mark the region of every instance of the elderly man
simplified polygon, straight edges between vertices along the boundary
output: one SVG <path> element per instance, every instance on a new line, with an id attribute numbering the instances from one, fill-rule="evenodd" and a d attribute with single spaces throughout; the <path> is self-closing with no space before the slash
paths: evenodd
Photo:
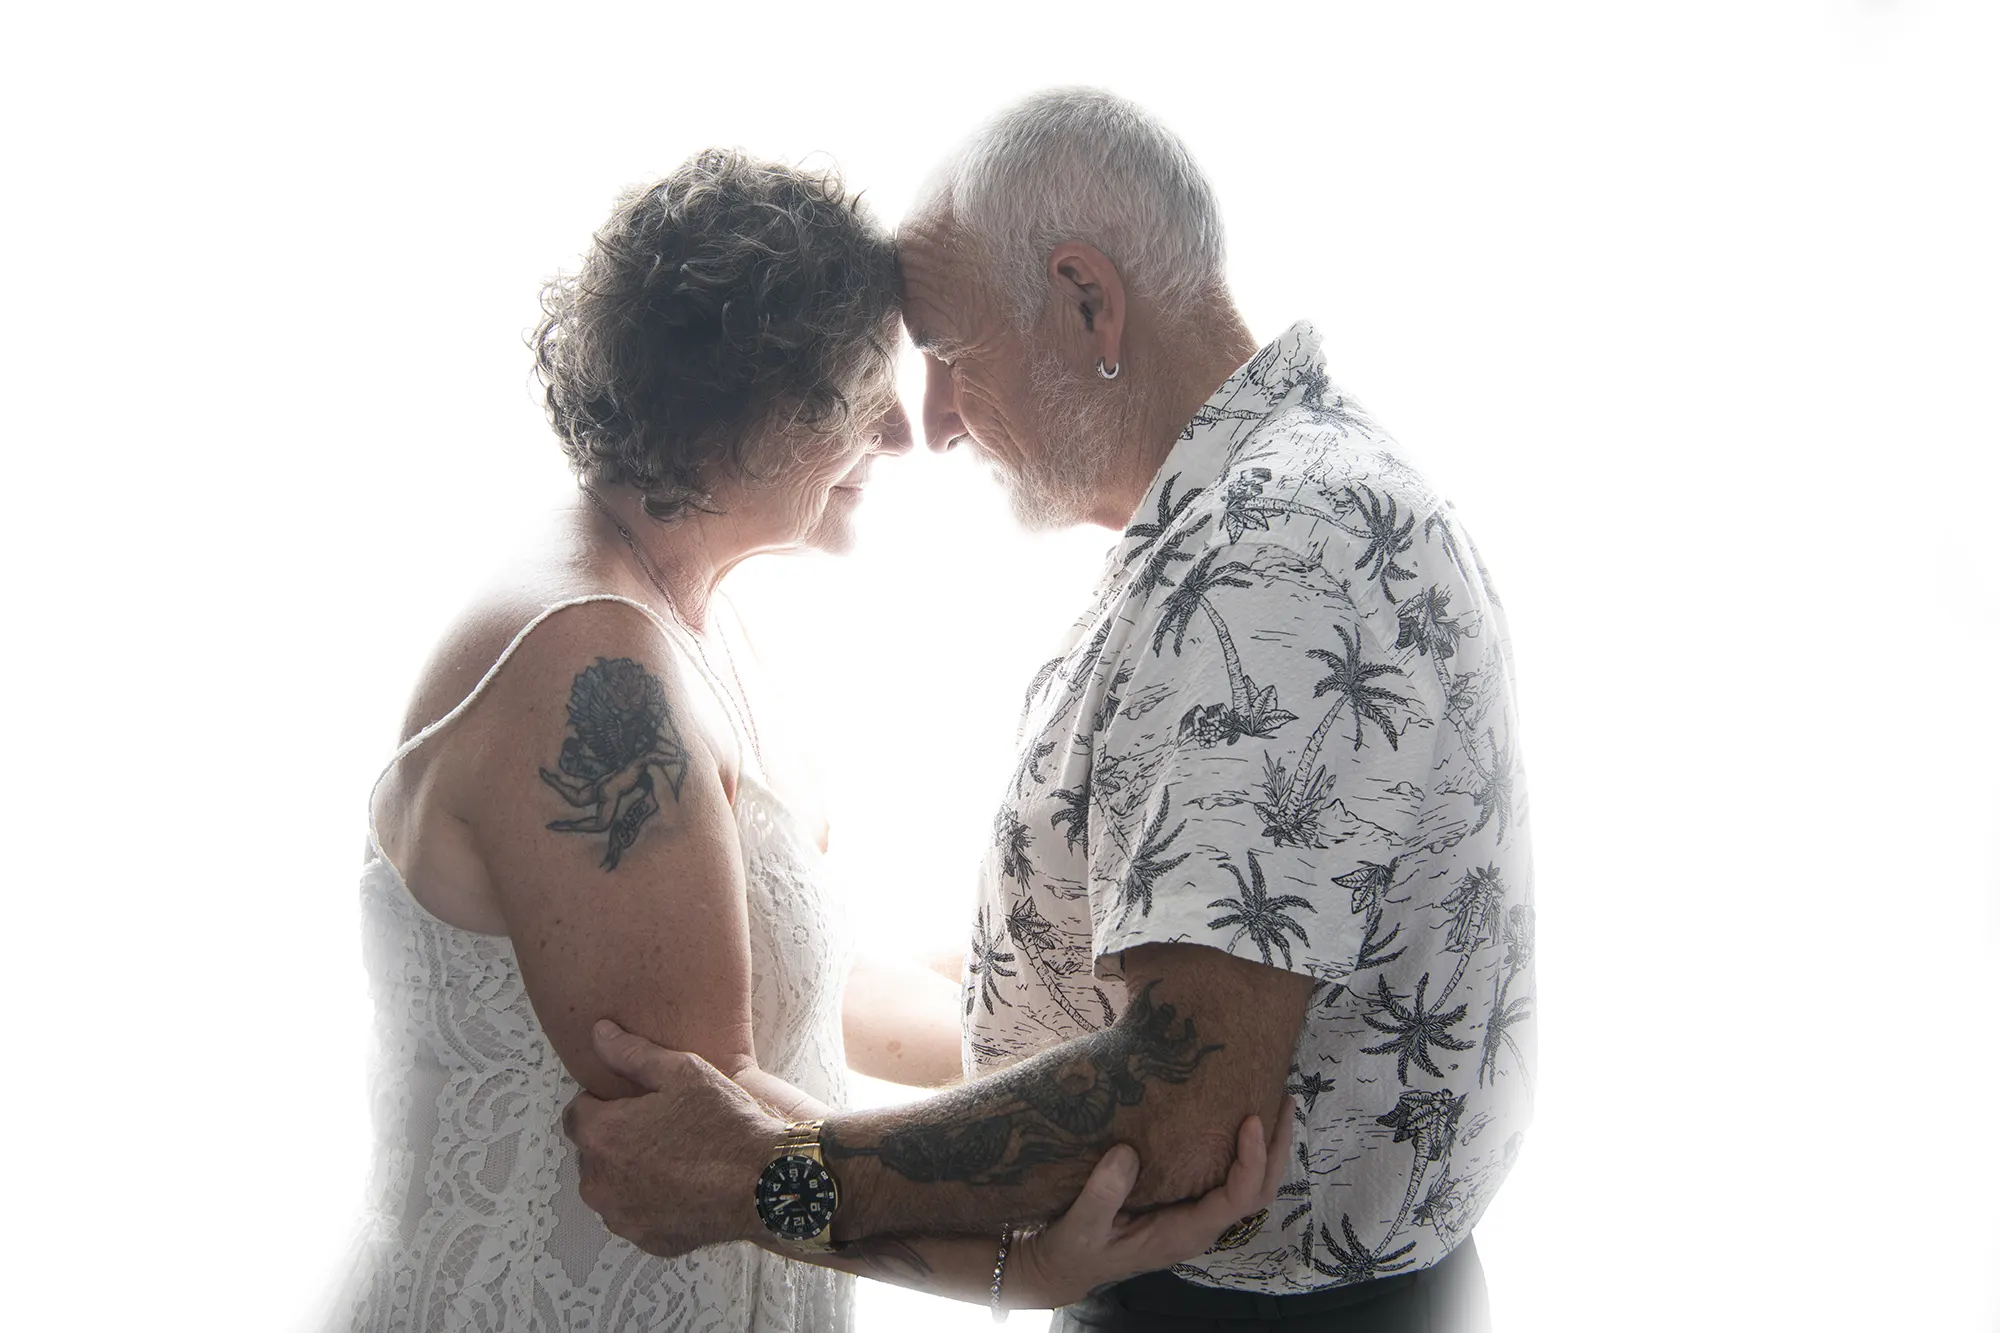
<path id="1" fill-rule="evenodd" d="M 1210 187 L 1178 139 L 1133 105 L 1094 90 L 1061 90 L 1032 97 L 989 123 L 942 173 L 900 232 L 908 331 L 928 364 L 923 424 L 933 449 L 967 443 L 998 470 L 1027 524 L 1094 523 L 1123 532 L 1069 641 L 1028 687 L 1017 766 L 993 826 L 964 976 L 969 1081 L 918 1104 L 792 1127 L 747 1109 L 718 1074 L 620 1036 L 601 1041 L 607 1057 L 661 1092 L 615 1105 L 582 1098 L 574 1116 L 587 1197 L 618 1230 L 654 1250 L 779 1233 L 809 1245 L 911 1233 L 993 1233 L 1059 1213 L 1111 1143 L 1138 1149 L 1137 1206 L 1192 1197 L 1223 1179 L 1239 1122 L 1293 1097 L 1298 1149 L 1274 1207 L 1233 1225 L 1200 1260 L 1103 1289 L 1063 1311 L 1065 1328 L 1130 1329 L 1273 1321 L 1298 1329 L 1476 1327 L 1485 1297 L 1469 1234 L 1517 1156 L 1532 1078 L 1532 880 L 1505 622 L 1490 581 L 1457 517 L 1385 434 L 1329 381 L 1317 335 L 1303 323 L 1259 348 L 1225 288 L 1220 221 Z"/>

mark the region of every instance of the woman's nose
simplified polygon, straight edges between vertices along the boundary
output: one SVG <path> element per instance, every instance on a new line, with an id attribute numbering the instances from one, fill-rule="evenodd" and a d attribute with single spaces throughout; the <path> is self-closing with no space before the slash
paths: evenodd
<path id="1" fill-rule="evenodd" d="M 911 420 L 899 401 L 894 404 L 880 422 L 873 452 L 895 455 L 906 454 L 913 448 L 914 441 Z"/>

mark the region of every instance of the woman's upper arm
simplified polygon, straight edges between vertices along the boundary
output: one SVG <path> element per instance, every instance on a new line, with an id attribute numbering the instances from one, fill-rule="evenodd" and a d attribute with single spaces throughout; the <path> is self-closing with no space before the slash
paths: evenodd
<path id="1" fill-rule="evenodd" d="M 526 640 L 492 687 L 456 794 L 490 876 L 536 1015 L 571 1074 L 599 1097 L 636 1091 L 597 1060 L 590 1028 L 602 1016 L 665 1046 L 692 1051 L 729 1073 L 753 1059 L 748 932 L 738 834 L 717 758 L 689 721 L 688 687 L 658 631 L 628 607 L 591 603 L 559 613 Z"/>
<path id="2" fill-rule="evenodd" d="M 963 1078 L 958 987 L 919 962 L 889 957 L 864 950 L 857 955 L 848 979 L 843 1002 L 843 1029 L 849 1067 L 863 1074 L 909 1086 L 944 1087 Z"/>

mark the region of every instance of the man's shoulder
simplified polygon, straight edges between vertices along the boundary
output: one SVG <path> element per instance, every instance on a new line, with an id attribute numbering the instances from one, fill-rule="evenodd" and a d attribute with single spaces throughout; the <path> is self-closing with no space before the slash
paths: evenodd
<path id="1" fill-rule="evenodd" d="M 1308 415 L 1293 423 L 1280 418 L 1247 439 L 1215 480 L 1193 499 L 1183 520 L 1183 530 L 1202 539 L 1183 548 L 1218 565 L 1271 563 L 1303 569 L 1320 566 L 1335 581 L 1362 582 L 1355 571 L 1396 563 L 1386 594 L 1397 594 L 1410 561 L 1423 546 L 1443 548 L 1456 538 L 1454 513 L 1427 476 L 1389 437 L 1315 420 Z M 1453 569 L 1437 572 L 1447 580 L 1459 564 L 1441 549 Z M 1380 584 L 1380 570 L 1368 577 Z"/>
<path id="2" fill-rule="evenodd" d="M 1263 491 L 1315 491 L 1330 506 L 1352 501 L 1356 492 L 1374 494 L 1382 503 L 1393 501 L 1400 513 L 1426 514 L 1448 507 L 1430 478 L 1399 443 L 1359 408 L 1337 409 L 1290 404 L 1278 411 L 1243 439 L 1231 455 L 1217 484 L 1202 500 L 1220 509 Z"/>

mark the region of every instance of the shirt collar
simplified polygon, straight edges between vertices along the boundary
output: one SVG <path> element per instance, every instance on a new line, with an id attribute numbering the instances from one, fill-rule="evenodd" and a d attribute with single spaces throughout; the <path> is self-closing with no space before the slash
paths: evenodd
<path id="1" fill-rule="evenodd" d="M 1196 412 L 1182 431 L 1128 524 L 1118 546 L 1133 538 L 1148 539 L 1181 511 L 1190 498 L 1220 478 L 1246 438 L 1279 407 L 1323 394 L 1328 384 L 1320 336 L 1309 321 L 1299 321 L 1237 369 Z"/>

